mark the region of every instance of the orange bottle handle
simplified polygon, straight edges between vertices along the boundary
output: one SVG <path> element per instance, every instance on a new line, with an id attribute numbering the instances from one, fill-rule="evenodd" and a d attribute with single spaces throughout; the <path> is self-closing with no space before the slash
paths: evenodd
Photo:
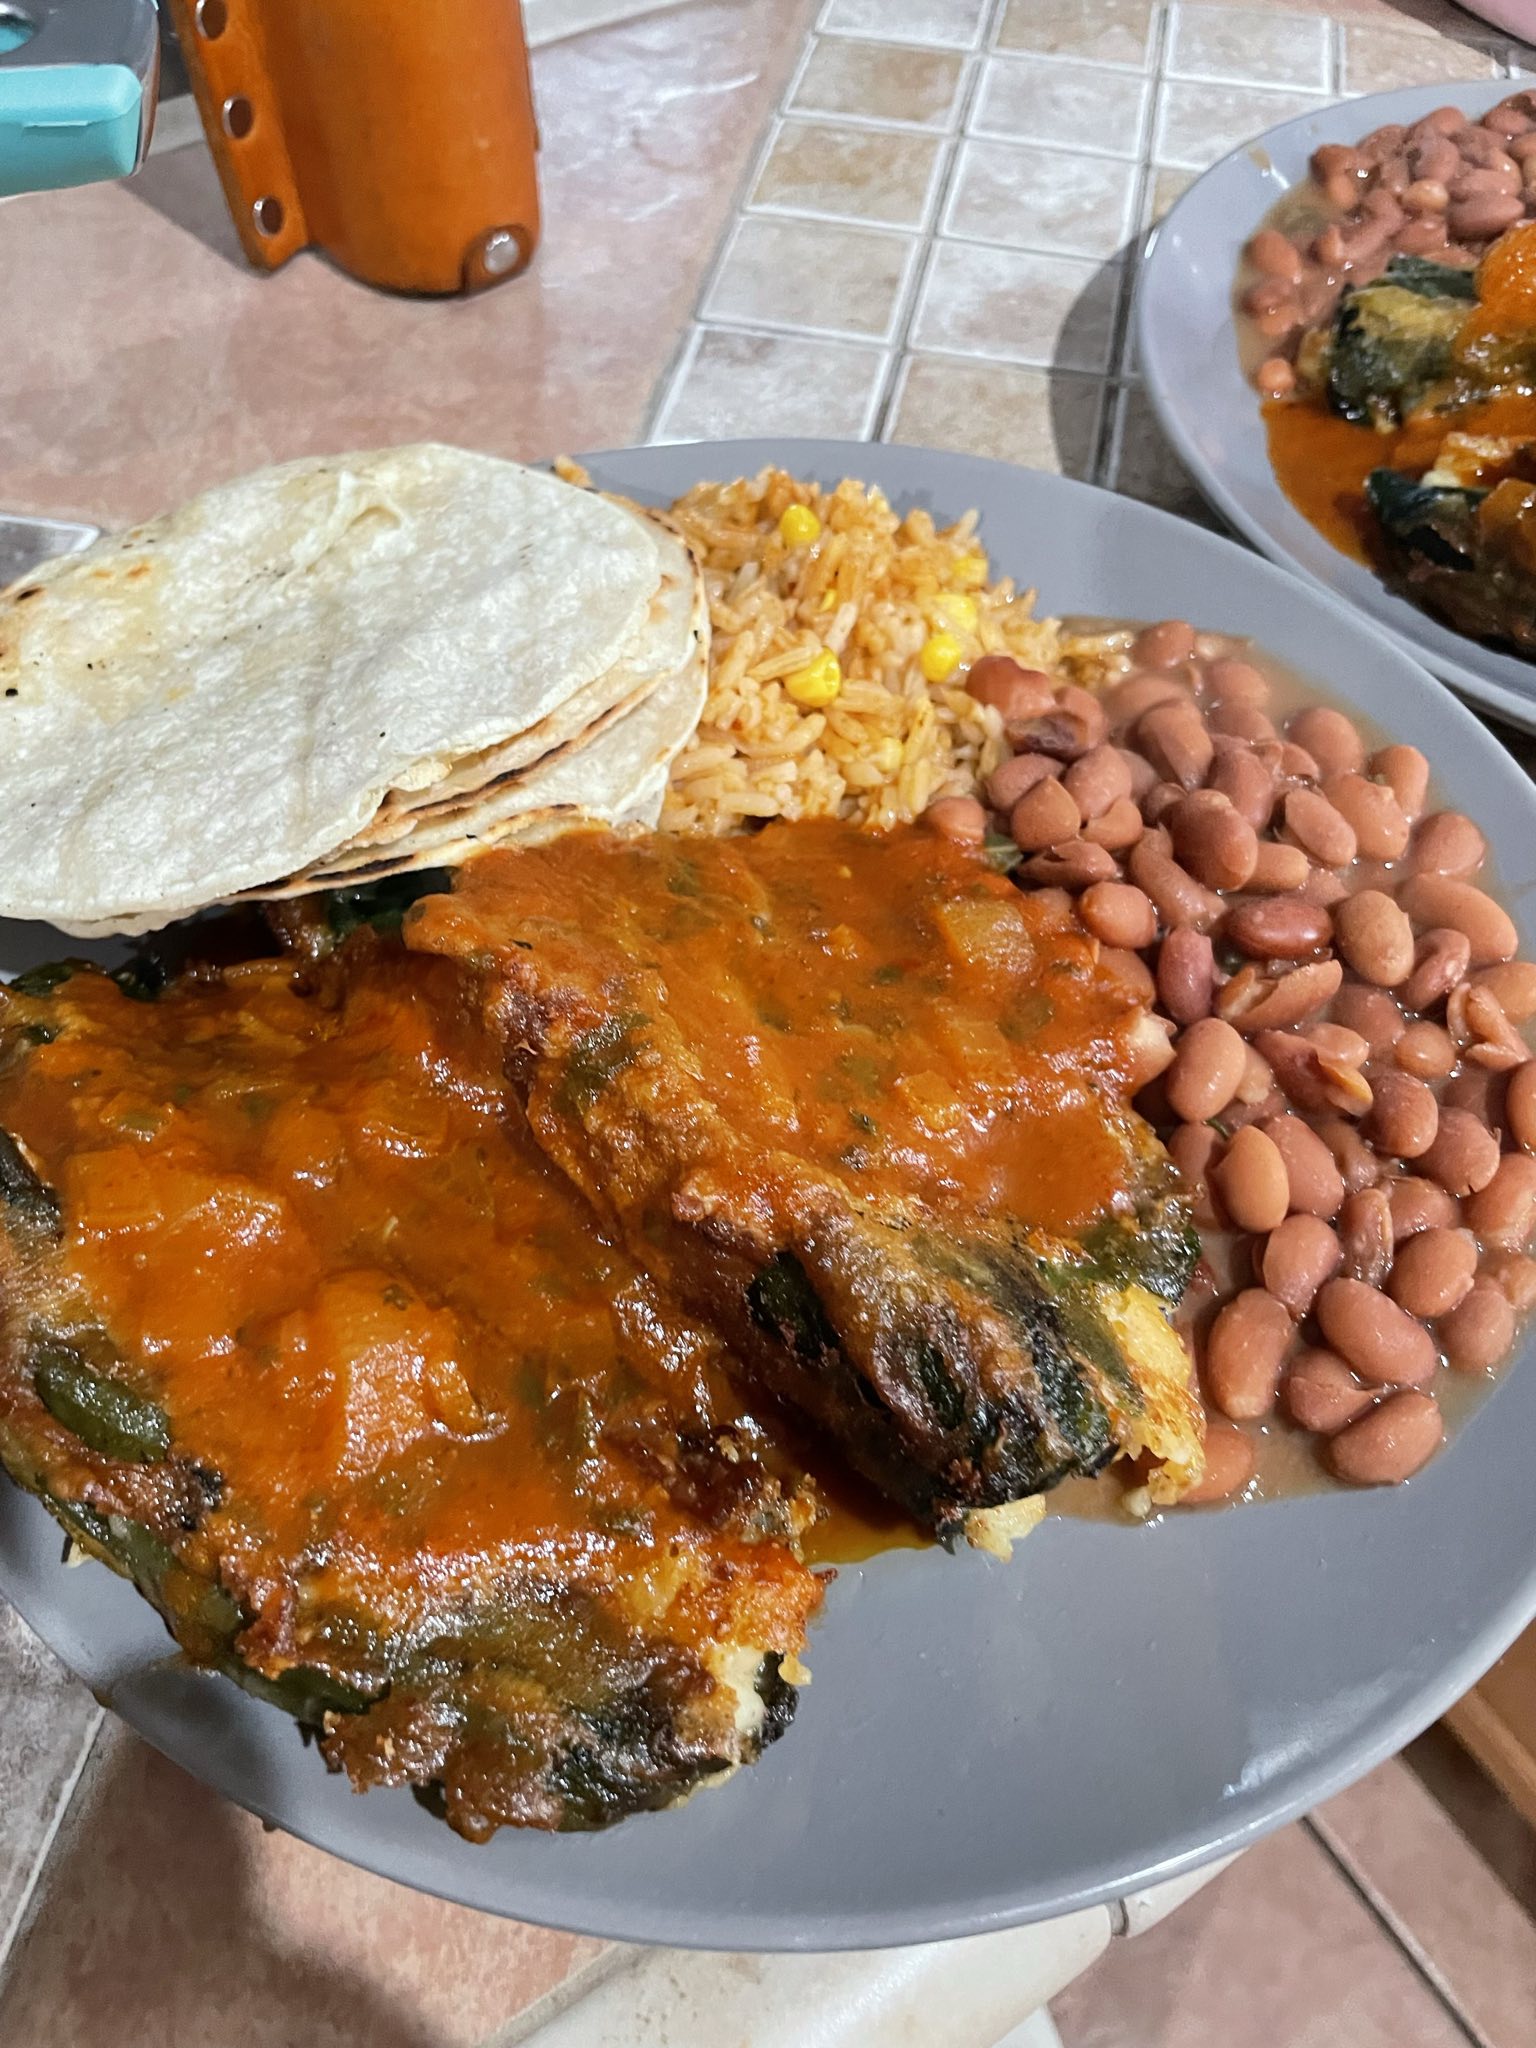
<path id="1" fill-rule="evenodd" d="M 406 292 L 451 293 L 498 284 L 527 266 L 538 241 L 537 132 L 519 0 L 223 0 L 168 0 L 202 120 L 243 249 L 253 266 L 274 269 L 307 245 L 321 248 L 348 272 L 372 284 Z"/>

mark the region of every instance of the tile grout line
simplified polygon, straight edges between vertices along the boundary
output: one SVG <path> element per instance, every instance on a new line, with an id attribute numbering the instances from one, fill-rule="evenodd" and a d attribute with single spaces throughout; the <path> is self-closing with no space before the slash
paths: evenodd
<path id="1" fill-rule="evenodd" d="M 892 354 L 880 387 L 867 430 L 870 441 L 884 442 L 907 378 L 913 326 L 931 275 L 968 135 L 971 116 L 979 100 L 986 67 L 995 54 L 995 41 L 1009 0 L 989 0 L 979 27 L 976 59 L 964 77 L 956 105 L 954 126 L 947 139 L 947 146 L 922 239 L 923 244 L 899 309 L 891 346 Z"/>
<path id="2" fill-rule="evenodd" d="M 56 1801 L 53 1813 L 36 1852 L 30 1872 L 8 1924 L 0 1934 L 0 1986 L 2 1990 L 10 1960 L 26 1927 L 57 1838 L 71 1808 L 106 1717 L 105 1710 L 98 1706 L 81 1741 L 78 1754 Z"/>
<path id="3" fill-rule="evenodd" d="M 1309 1813 L 1300 1822 L 1384 1935 L 1392 1943 L 1471 2048 L 1499 2048 L 1461 2007 L 1453 1987 L 1413 1934 L 1411 1929 L 1335 1844 L 1323 1823 Z"/>

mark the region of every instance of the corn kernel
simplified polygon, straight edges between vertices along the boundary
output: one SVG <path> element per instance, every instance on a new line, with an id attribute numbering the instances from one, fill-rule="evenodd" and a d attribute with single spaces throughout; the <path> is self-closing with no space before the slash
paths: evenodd
<path id="1" fill-rule="evenodd" d="M 823 527 L 816 513 L 808 507 L 797 503 L 787 507 L 779 519 L 779 532 L 786 545 L 792 548 L 811 545 L 820 535 Z"/>
<path id="2" fill-rule="evenodd" d="M 953 579 L 960 588 L 980 588 L 986 581 L 988 565 L 986 556 L 978 551 L 958 557 L 952 568 Z"/>
<path id="3" fill-rule="evenodd" d="M 936 609 L 960 632 L 970 635 L 975 635 L 979 617 L 978 607 L 974 598 L 962 593 L 948 592 L 940 595 L 936 601 Z"/>
<path id="4" fill-rule="evenodd" d="M 822 709 L 834 702 L 842 688 L 842 670 L 837 656 L 829 650 L 825 650 L 805 667 L 790 674 L 785 680 L 786 691 L 793 701 L 808 709 Z"/>
<path id="5" fill-rule="evenodd" d="M 829 585 L 824 591 L 817 609 L 820 614 L 833 610 L 837 602 L 837 594 L 834 586 Z"/>
<path id="6" fill-rule="evenodd" d="M 920 651 L 919 664 L 925 679 L 932 684 L 940 683 L 953 673 L 962 658 L 962 648 L 953 634 L 943 631 L 930 635 Z"/>

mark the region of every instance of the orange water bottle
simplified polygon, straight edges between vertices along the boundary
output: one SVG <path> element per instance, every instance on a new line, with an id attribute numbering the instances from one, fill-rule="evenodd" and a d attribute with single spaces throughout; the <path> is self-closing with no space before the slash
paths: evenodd
<path id="1" fill-rule="evenodd" d="M 307 245 L 321 249 L 345 270 L 368 283 L 398 291 L 441 294 L 480 289 L 513 276 L 528 264 L 538 240 L 537 134 L 519 0 L 166 0 L 243 250 L 253 265 L 274 269 Z"/>

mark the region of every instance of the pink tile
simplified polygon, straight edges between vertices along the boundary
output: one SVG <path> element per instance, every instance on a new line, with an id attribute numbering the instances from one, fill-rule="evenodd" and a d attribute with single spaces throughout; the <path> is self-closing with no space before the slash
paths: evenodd
<path id="1" fill-rule="evenodd" d="M 942 129 L 952 116 L 966 60 L 960 52 L 830 36 L 816 38 L 788 106 L 795 112 L 874 119 Z"/>
<path id="2" fill-rule="evenodd" d="M 1196 486 L 1164 437 L 1143 389 L 1134 383 L 1121 391 L 1112 443 L 1108 481 L 1115 490 L 1214 527 L 1219 526 Z"/>
<path id="3" fill-rule="evenodd" d="M 1435 82 L 1483 79 L 1496 75 L 1497 65 L 1488 47 L 1480 47 L 1464 39 L 1461 33 L 1430 39 L 1412 28 L 1374 22 L 1351 23 L 1344 30 L 1342 84 L 1348 93 L 1370 93 Z"/>
<path id="4" fill-rule="evenodd" d="M 924 221 L 935 182 L 941 146 L 940 138 L 906 131 L 846 127 L 825 122 L 799 119 L 782 123 L 753 188 L 750 202 L 753 206 L 902 227 L 916 227 Z"/>
<path id="5" fill-rule="evenodd" d="M 1047 0 L 1008 0 L 996 37 L 997 49 L 1089 59 L 1102 63 L 1142 68 L 1149 54 L 1154 11 L 1150 0 Z"/>
<path id="6" fill-rule="evenodd" d="M 1184 5 L 1177 9 L 1166 66 L 1171 76 L 1265 83 L 1323 91 L 1329 84 L 1328 22 L 1319 18 L 1297 15 L 1275 7 Z"/>
<path id="7" fill-rule="evenodd" d="M 1140 154 L 1149 83 L 1137 74 L 1101 66 L 1063 61 L 1046 63 L 1024 57 L 1001 55 L 987 60 L 974 110 L 968 120 L 969 132 L 1135 159 Z"/>
<path id="8" fill-rule="evenodd" d="M 1104 157 L 977 139 L 962 144 L 943 230 L 947 234 L 1047 252 L 1102 257 L 1114 255 L 1129 235 L 1138 175 L 1134 164 Z"/>
<path id="9" fill-rule="evenodd" d="M 49 1870 L 41 1906 L 0 1988 L 0 2040 L 26 2048 L 80 2048 L 96 2040 L 118 2048 L 463 2048 L 473 2048 L 601 1954 L 605 1945 L 452 1907 L 354 1869 L 257 1822 L 201 1787 L 123 1730 L 104 1747 Z"/>
<path id="10" fill-rule="evenodd" d="M 884 439 L 1001 458 L 1024 466 L 1083 477 L 1090 473 L 1095 458 L 1104 388 L 1101 379 L 1068 372 L 1050 372 L 1005 364 L 917 354 L 907 360 Z"/>
<path id="11" fill-rule="evenodd" d="M 802 335 L 766 334 L 703 328 L 658 421 L 654 438 L 669 441 L 767 434 L 863 438 L 869 433 L 887 358 L 880 349 Z"/>
<path id="12" fill-rule="evenodd" d="M 1466 2048 L 1466 2038 L 1396 1945 L 1378 1930 L 1370 1915 L 1316 1843 L 1298 1826 L 1263 1841 L 1200 1893 L 1147 1933 L 1113 1943 L 1109 1951 L 1051 2005 L 1065 2048 Z"/>
<path id="13" fill-rule="evenodd" d="M 1172 80 L 1163 84 L 1154 132 L 1153 155 L 1155 163 L 1203 168 L 1270 127 L 1326 104 L 1321 95 L 1220 83 Z"/>
<path id="14" fill-rule="evenodd" d="M 884 340 L 891 334 L 913 257 L 920 246 L 917 238 L 877 228 L 767 215 L 749 215 L 739 223 L 702 310 L 707 319 Z"/>
<path id="15" fill-rule="evenodd" d="M 818 25 L 821 29 L 955 48 L 971 48 L 979 38 L 988 0 L 829 0 Z"/>
<path id="16" fill-rule="evenodd" d="M 913 347 L 995 358 L 1005 361 L 1100 371 L 1108 366 L 1120 281 L 1119 266 L 953 241 L 937 242 L 912 330 Z"/>
<path id="17" fill-rule="evenodd" d="M 1499 1881 L 1408 1765 L 1396 1758 L 1315 1812 L 1312 1820 L 1389 1922 L 1432 1968 L 1490 2048 L 1529 2048 L 1536 2031 L 1536 1924 Z"/>

